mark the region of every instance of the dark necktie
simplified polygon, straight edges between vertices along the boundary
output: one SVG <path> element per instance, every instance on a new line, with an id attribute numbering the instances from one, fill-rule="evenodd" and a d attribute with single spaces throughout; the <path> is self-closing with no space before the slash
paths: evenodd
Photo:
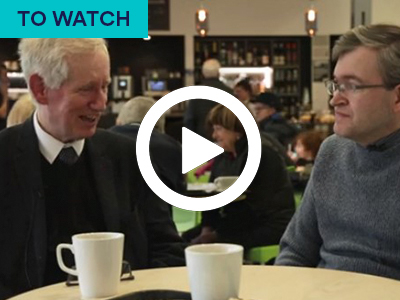
<path id="1" fill-rule="evenodd" d="M 70 165 L 75 164 L 79 157 L 76 153 L 73 147 L 66 147 L 68 148 L 63 148 L 60 152 L 58 156 L 58 159 L 62 162 L 68 165 Z"/>

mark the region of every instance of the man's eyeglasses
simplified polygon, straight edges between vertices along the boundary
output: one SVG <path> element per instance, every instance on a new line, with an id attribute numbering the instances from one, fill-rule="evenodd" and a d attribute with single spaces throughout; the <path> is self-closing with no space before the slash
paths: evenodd
<path id="1" fill-rule="evenodd" d="M 337 91 L 342 93 L 349 92 L 353 93 L 359 90 L 371 88 L 383 88 L 387 89 L 386 85 L 381 84 L 371 85 L 357 85 L 353 83 L 345 82 L 347 83 L 340 83 L 340 84 L 332 80 L 328 80 L 324 82 L 327 90 L 327 93 L 331 96 L 333 96 L 336 91 L 337 93 Z"/>

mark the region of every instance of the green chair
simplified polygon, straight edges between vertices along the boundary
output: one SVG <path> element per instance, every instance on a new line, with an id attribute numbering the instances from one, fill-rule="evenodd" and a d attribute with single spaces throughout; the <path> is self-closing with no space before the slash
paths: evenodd
<path id="1" fill-rule="evenodd" d="M 253 264 L 259 264 L 263 265 L 268 264 L 273 264 L 275 258 L 278 256 L 279 252 L 279 245 L 271 245 L 267 246 L 264 246 L 252 248 L 247 252 L 246 256 L 246 260 L 250 261 Z"/>
<path id="2" fill-rule="evenodd" d="M 201 220 L 201 212 L 186 210 L 178 208 L 172 205 L 173 220 L 176 226 L 179 233 L 185 232 L 186 231 L 200 224 Z"/>
<path id="3" fill-rule="evenodd" d="M 200 166 L 196 168 L 195 168 L 187 173 L 187 177 L 186 179 L 187 183 L 205 183 L 209 182 L 210 175 L 209 174 L 209 173 L 202 175 L 197 178 L 196 179 L 195 173 L 197 169 L 204 165 L 204 164 Z"/>
<path id="4" fill-rule="evenodd" d="M 296 168 L 295 166 L 287 166 L 286 169 L 288 173 L 292 173 L 295 172 Z"/>

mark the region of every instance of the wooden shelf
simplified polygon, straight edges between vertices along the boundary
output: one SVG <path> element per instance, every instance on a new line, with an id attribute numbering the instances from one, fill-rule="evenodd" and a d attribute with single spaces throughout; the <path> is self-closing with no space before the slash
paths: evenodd
<path id="1" fill-rule="evenodd" d="M 208 36 L 206 37 L 194 37 L 195 84 L 199 84 L 201 80 L 201 66 L 206 59 L 215 58 L 219 60 L 222 67 L 237 68 L 255 68 L 270 67 L 274 69 L 272 91 L 277 93 L 282 99 L 284 110 L 289 118 L 299 116 L 299 109 L 301 106 L 301 95 L 303 88 L 302 77 L 303 57 L 300 61 L 303 37 L 247 37 L 225 36 Z M 289 93 L 282 92 L 287 90 Z"/>

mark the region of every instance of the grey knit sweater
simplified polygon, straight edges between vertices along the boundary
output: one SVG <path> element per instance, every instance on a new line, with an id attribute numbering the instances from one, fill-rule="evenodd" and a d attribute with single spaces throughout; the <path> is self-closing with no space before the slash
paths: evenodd
<path id="1" fill-rule="evenodd" d="M 365 273 L 392 278 L 400 279 L 400 130 L 368 147 L 364 147 L 352 141 L 334 135 L 327 139 L 323 144 L 317 159 L 301 205 L 291 221 L 281 241 L 281 252 L 276 261 L 277 265 L 305 266 L 344 270 Z"/>

